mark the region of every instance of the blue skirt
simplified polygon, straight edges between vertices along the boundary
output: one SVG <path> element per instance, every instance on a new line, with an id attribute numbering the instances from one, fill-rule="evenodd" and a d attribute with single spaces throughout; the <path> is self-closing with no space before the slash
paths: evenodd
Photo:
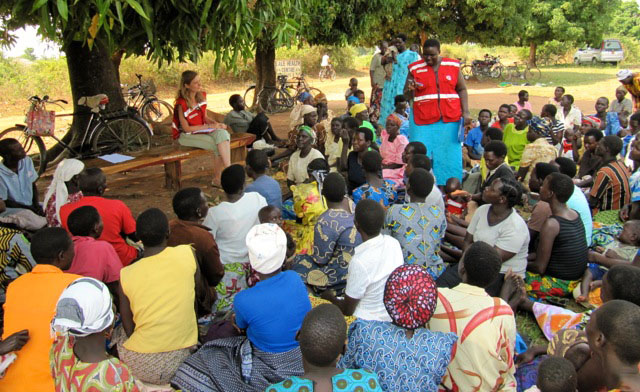
<path id="1" fill-rule="evenodd" d="M 444 123 L 441 119 L 435 123 L 427 125 L 417 125 L 414 120 L 413 111 L 411 111 L 409 122 L 409 140 L 422 142 L 427 147 L 427 156 L 429 156 L 432 162 L 434 175 L 436 180 L 436 184 L 444 186 L 449 178 L 455 177 L 462 180 L 462 146 L 458 139 L 458 134 L 460 127 L 460 121 Z"/>

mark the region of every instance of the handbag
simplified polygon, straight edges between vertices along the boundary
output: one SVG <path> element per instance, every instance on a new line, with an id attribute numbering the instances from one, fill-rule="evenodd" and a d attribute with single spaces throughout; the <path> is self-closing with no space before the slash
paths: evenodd
<path id="1" fill-rule="evenodd" d="M 55 112 L 42 109 L 34 109 L 27 112 L 26 119 L 27 128 L 26 132 L 30 135 L 41 136 L 49 136 L 53 134 L 55 129 Z"/>

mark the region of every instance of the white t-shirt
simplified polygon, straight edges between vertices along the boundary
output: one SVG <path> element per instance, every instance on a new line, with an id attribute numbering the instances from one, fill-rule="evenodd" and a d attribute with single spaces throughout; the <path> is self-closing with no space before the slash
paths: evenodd
<path id="1" fill-rule="evenodd" d="M 328 66 L 329 64 L 329 55 L 326 54 L 322 56 L 321 65 L 323 67 Z"/>
<path id="2" fill-rule="evenodd" d="M 529 232 L 526 223 L 520 215 L 513 209 L 511 214 L 504 220 L 495 226 L 490 226 L 488 222 L 488 214 L 491 204 L 485 204 L 477 209 L 476 213 L 474 214 L 467 230 L 473 237 L 474 242 L 482 241 L 488 244 L 499 248 L 505 251 L 515 253 L 513 257 L 502 263 L 500 273 L 506 273 L 510 268 L 517 274 L 524 277 L 527 265 L 527 260 L 529 240 Z"/>
<path id="3" fill-rule="evenodd" d="M 209 209 L 203 224 L 209 228 L 219 248 L 221 262 L 224 264 L 239 262 L 248 262 L 248 251 L 246 245 L 246 236 L 249 231 L 254 225 L 259 224 L 258 213 L 261 208 L 267 206 L 265 198 L 258 193 L 254 192 L 247 192 L 237 201 L 233 203 L 227 202 L 222 202 L 216 206 Z"/>
<path id="4" fill-rule="evenodd" d="M 352 298 L 360 300 L 354 312 L 354 316 L 366 320 L 392 321 L 383 303 L 384 289 L 389 275 L 398 267 L 404 263 L 402 250 L 398 241 L 390 236 L 381 234 L 357 246 L 354 251 L 354 255 L 349 264 L 345 294 Z"/>
<path id="5" fill-rule="evenodd" d="M 287 179 L 299 184 L 303 183 L 304 181 L 308 179 L 307 167 L 310 162 L 316 159 L 325 157 L 316 149 L 312 148 L 308 155 L 303 158 L 300 157 L 301 151 L 297 150 L 292 154 L 290 158 L 289 163 L 287 174 Z"/>

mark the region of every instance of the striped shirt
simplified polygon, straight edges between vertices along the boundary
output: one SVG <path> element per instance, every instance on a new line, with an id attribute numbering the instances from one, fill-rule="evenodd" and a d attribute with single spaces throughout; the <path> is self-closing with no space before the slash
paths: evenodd
<path id="1" fill-rule="evenodd" d="M 32 257 L 29 243 L 21 231 L 6 227 L 0 227 L 0 300 L 4 302 L 5 293 L 7 285 L 21 275 L 31 271 L 33 267 L 36 263 Z"/>
<path id="2" fill-rule="evenodd" d="M 548 136 L 546 136 L 546 140 L 552 145 L 556 145 L 555 141 L 553 139 L 552 135 L 556 135 L 559 133 L 564 131 L 564 122 L 553 119 L 552 122 L 551 130 Z"/>
<path id="3" fill-rule="evenodd" d="M 596 173 L 594 183 L 589 195 L 598 200 L 597 204 L 594 209 L 594 213 L 601 211 L 621 209 L 624 205 L 629 203 L 631 194 L 629 183 L 630 173 L 627 167 L 620 161 L 616 160 L 608 163 L 600 168 Z"/>

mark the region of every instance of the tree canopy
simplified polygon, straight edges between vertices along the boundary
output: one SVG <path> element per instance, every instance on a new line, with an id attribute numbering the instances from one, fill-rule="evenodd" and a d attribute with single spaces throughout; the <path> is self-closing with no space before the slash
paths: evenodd
<path id="1" fill-rule="evenodd" d="M 637 1 L 622 1 L 619 8 L 617 6 L 610 25 L 610 31 L 618 35 L 634 38 L 640 40 L 640 8 Z"/>

